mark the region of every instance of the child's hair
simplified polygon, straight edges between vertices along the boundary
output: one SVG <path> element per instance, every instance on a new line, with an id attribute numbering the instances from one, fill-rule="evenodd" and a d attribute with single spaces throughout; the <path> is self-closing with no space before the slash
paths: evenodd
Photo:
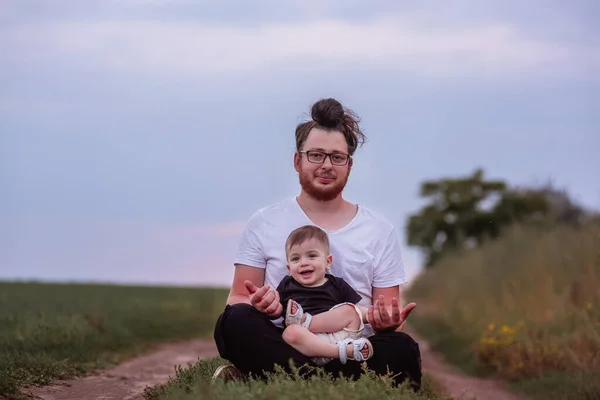
<path id="1" fill-rule="evenodd" d="M 287 239 L 286 244 L 286 252 L 288 252 L 291 247 L 302 244 L 304 242 L 314 238 L 318 241 L 322 243 L 326 246 L 326 249 L 329 253 L 329 242 L 328 235 L 320 228 L 316 226 L 312 225 L 306 225 L 293 230 L 290 234 Z"/>

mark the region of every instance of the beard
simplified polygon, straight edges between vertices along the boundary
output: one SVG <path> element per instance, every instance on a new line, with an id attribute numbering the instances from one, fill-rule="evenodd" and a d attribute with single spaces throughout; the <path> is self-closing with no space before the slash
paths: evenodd
<path id="1" fill-rule="evenodd" d="M 327 185 L 319 185 L 314 183 L 314 179 L 318 177 L 308 172 L 301 171 L 300 169 L 299 176 L 300 185 L 305 192 L 318 201 L 331 201 L 341 194 L 346 185 L 350 172 L 349 168 L 344 177 L 338 175 L 334 181 Z"/>

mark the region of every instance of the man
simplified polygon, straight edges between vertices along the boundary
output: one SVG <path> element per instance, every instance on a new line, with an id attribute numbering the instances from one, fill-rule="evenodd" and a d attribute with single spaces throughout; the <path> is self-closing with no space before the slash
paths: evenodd
<path id="1" fill-rule="evenodd" d="M 298 173 L 301 189 L 299 196 L 281 201 L 257 211 L 250 219 L 242 236 L 235 262 L 235 274 L 225 310 L 216 323 L 214 336 L 220 355 L 232 363 L 217 370 L 214 377 L 224 377 L 228 375 L 261 377 L 264 372 L 272 372 L 276 364 L 288 370 L 290 361 L 297 367 L 307 364 L 313 365 L 309 358 L 288 345 L 282 338 L 282 322 L 273 316 L 279 315 L 282 307 L 275 287 L 287 273 L 285 257 L 285 241 L 290 232 L 302 225 L 313 224 L 325 230 L 329 236 L 333 261 L 331 273 L 346 280 L 362 297 L 360 304 L 368 308 L 365 331 L 374 348 L 374 356 L 367 361 L 368 368 L 380 374 L 394 373 L 397 384 L 407 379 L 415 390 L 420 389 L 421 377 L 420 351 L 417 343 L 408 335 L 401 331 L 408 315 L 417 304 L 411 303 L 400 309 L 399 302 L 400 294 L 399 285 L 406 282 L 398 239 L 393 225 L 384 218 L 366 207 L 353 204 L 343 198 L 342 194 L 353 164 L 353 154 L 366 138 L 359 128 L 358 118 L 334 99 L 323 99 L 312 105 L 311 120 L 298 125 L 296 129 L 296 151 L 294 155 L 294 167 Z M 361 363 L 352 360 L 344 364 L 335 359 L 323 368 L 338 377 L 340 372 L 347 377 L 358 378 L 362 372 Z"/>

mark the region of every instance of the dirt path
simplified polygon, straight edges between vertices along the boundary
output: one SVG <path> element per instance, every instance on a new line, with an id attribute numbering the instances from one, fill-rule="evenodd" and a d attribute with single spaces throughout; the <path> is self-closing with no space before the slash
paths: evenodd
<path id="1" fill-rule="evenodd" d="M 449 396 L 455 399 L 465 400 L 474 398 L 480 400 L 519 400 L 520 398 L 506 389 L 502 383 L 494 380 L 468 376 L 458 369 L 446 363 L 441 355 L 433 351 L 425 340 L 411 330 L 407 331 L 419 344 L 421 352 L 422 364 L 423 372 L 429 376 Z"/>
<path id="2" fill-rule="evenodd" d="M 199 358 L 209 358 L 218 355 L 213 341 L 209 339 L 202 339 L 179 343 L 162 345 L 153 353 L 135 358 L 111 369 L 83 378 L 70 380 L 53 385 L 26 390 L 35 398 L 46 400 L 140 400 L 145 386 L 153 386 L 167 382 L 170 377 L 174 375 L 174 369 L 176 365 L 186 366 L 188 362 L 193 363 Z M 491 380 L 477 378 L 468 376 L 446 363 L 440 355 L 432 351 L 426 341 L 421 338 L 413 331 L 408 331 L 419 342 L 421 350 L 423 369 L 447 394 L 455 399 L 502 400 L 520 400 L 517 396 L 507 391 L 501 383 Z"/>
<path id="3" fill-rule="evenodd" d="M 178 343 L 161 345 L 153 353 L 135 358 L 111 369 L 103 371 L 91 376 L 65 381 L 59 384 L 26 390 L 25 393 L 32 395 L 37 399 L 50 400 L 135 400 L 142 399 L 141 395 L 146 386 L 154 386 L 168 381 L 175 373 L 174 367 L 178 365 L 185 367 L 188 362 L 194 363 L 199 358 L 210 358 L 218 355 L 213 339 L 200 339 Z"/>

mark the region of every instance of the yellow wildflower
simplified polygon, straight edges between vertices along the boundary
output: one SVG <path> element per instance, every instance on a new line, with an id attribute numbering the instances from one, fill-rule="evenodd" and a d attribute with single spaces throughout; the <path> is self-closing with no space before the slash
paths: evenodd
<path id="1" fill-rule="evenodd" d="M 513 334 L 515 332 L 513 328 L 512 330 L 509 326 L 503 325 L 501 328 L 502 333 L 509 334 Z"/>

